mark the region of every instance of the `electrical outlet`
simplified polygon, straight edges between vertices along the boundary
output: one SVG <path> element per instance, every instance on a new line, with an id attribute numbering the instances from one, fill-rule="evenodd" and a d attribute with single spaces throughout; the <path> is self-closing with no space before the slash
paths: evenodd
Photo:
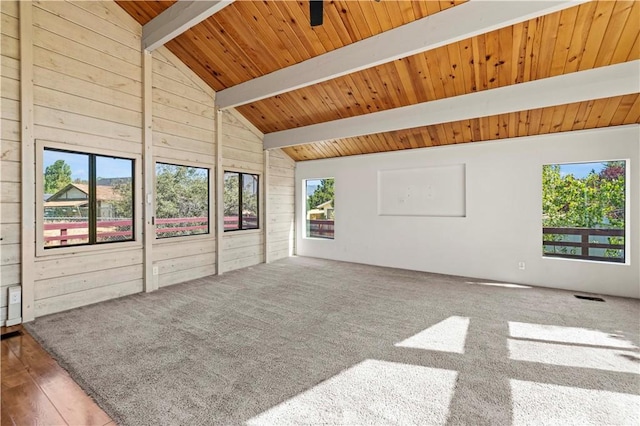
<path id="1" fill-rule="evenodd" d="M 157 266 L 154 266 L 152 269 L 153 276 L 154 275 L 158 275 L 159 271 Z"/>
<path id="2" fill-rule="evenodd" d="M 12 304 L 20 303 L 21 301 L 21 294 L 19 291 L 15 291 L 10 293 L 10 298 L 9 303 Z"/>
<path id="3" fill-rule="evenodd" d="M 525 262 L 522 261 L 518 263 L 518 266 L 519 270 L 525 270 Z"/>

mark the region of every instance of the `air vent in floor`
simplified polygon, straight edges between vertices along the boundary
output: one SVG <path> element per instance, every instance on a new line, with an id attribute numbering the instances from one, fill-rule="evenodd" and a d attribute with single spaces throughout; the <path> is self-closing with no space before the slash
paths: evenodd
<path id="1" fill-rule="evenodd" d="M 605 300 L 599 297 L 586 296 L 580 295 L 574 295 L 576 298 L 586 300 L 602 302 L 605 302 Z"/>

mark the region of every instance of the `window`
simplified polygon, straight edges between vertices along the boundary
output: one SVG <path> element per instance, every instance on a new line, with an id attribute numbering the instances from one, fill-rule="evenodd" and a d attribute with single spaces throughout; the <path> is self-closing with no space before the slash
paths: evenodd
<path id="1" fill-rule="evenodd" d="M 315 238 L 334 239 L 335 204 L 334 187 L 334 178 L 325 178 L 323 179 L 313 179 L 305 180 L 306 220 L 306 238 Z"/>
<path id="2" fill-rule="evenodd" d="M 43 239 L 45 249 L 60 247 L 118 242 L 134 240 L 134 160 L 123 158 L 45 148 L 43 154 Z"/>
<path id="3" fill-rule="evenodd" d="M 544 256 L 614 262 L 625 262 L 626 161 L 608 161 L 600 162 L 544 165 L 543 170 L 543 232 L 542 251 Z"/>
<path id="4" fill-rule="evenodd" d="M 163 238 L 192 235 L 209 234 L 209 169 L 162 163 L 156 163 L 156 210 L 155 214 L 156 238 Z"/>
<path id="5" fill-rule="evenodd" d="M 259 198 L 258 194 L 259 188 L 259 176 L 255 174 L 225 171 L 224 176 L 224 231 L 259 229 Z"/>

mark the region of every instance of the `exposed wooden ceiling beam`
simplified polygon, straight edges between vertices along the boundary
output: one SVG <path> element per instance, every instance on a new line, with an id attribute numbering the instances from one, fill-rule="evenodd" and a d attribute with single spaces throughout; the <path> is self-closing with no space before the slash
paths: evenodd
<path id="1" fill-rule="evenodd" d="M 163 45 L 172 39 L 216 13 L 234 1 L 232 0 L 219 0 L 197 1 L 180 0 L 171 6 L 149 22 L 143 26 L 142 41 L 143 50 L 152 51 Z"/>
<path id="2" fill-rule="evenodd" d="M 472 0 L 466 3 L 426 17 L 410 23 L 293 65 L 223 90 L 217 93 L 217 106 L 222 109 L 239 106 L 332 79 L 395 60 L 430 50 L 478 35 L 581 4 L 588 0 L 524 1 L 494 1 Z"/>
<path id="3" fill-rule="evenodd" d="M 487 90 L 354 117 L 337 120 L 266 134 L 264 138 L 264 148 L 269 149 L 372 134 L 482 117 L 611 97 L 640 93 L 640 60 L 623 63 Z"/>

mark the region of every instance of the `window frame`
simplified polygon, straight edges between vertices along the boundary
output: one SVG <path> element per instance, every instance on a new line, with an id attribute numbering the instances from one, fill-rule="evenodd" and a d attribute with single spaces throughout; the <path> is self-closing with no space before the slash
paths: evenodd
<path id="1" fill-rule="evenodd" d="M 211 207 L 214 203 L 215 191 L 214 191 L 212 175 L 214 174 L 214 168 L 210 165 L 193 162 L 183 161 L 161 157 L 155 157 L 153 163 L 153 184 L 152 207 L 153 244 L 175 243 L 184 240 L 189 240 L 191 241 L 203 239 L 212 239 L 215 234 L 215 223 L 212 216 L 213 210 Z M 157 177 L 156 168 L 158 163 L 162 164 L 195 168 L 208 170 L 208 203 L 207 207 L 208 227 L 207 233 L 166 237 L 162 237 L 158 238 L 156 230 L 156 207 L 157 185 Z"/>
<path id="2" fill-rule="evenodd" d="M 240 232 L 245 233 L 258 232 L 261 230 L 262 220 L 261 213 L 262 215 L 261 201 L 262 183 L 261 174 L 256 172 L 237 170 L 228 170 L 226 169 L 222 171 L 221 191 L 222 193 L 221 225 L 223 233 L 232 232 Z M 258 180 L 257 185 L 257 198 L 256 203 L 258 211 L 256 216 L 257 224 L 255 228 L 248 228 L 246 229 L 242 228 L 242 175 L 249 175 L 257 177 Z M 224 212 L 225 208 L 224 203 L 224 185 L 226 173 L 233 173 L 238 175 L 239 179 L 238 192 L 239 190 L 238 199 L 238 211 L 239 229 L 224 229 L 224 219 L 225 215 Z"/>
<path id="3" fill-rule="evenodd" d="M 334 233 L 332 238 L 318 237 L 307 236 L 307 201 L 308 197 L 307 192 L 307 181 L 312 181 L 314 180 L 321 181 L 325 179 L 334 179 L 334 200 L 335 202 L 336 193 L 335 186 L 336 180 L 335 176 L 325 176 L 323 177 L 318 177 L 302 178 L 302 206 L 303 215 L 301 219 L 302 221 L 302 238 L 306 240 L 321 241 L 330 242 L 335 241 L 336 237 L 335 224 L 335 218 L 334 221 Z M 334 210 L 335 213 L 335 207 Z"/>
<path id="4" fill-rule="evenodd" d="M 630 180 L 631 176 L 631 158 L 611 158 L 609 159 L 596 159 L 572 160 L 566 161 L 560 160 L 543 162 L 539 167 L 542 174 L 542 166 L 557 165 L 568 165 L 592 163 L 602 163 L 618 161 L 625 161 L 625 167 L 624 206 L 625 213 L 624 228 L 624 261 L 612 261 L 555 255 L 546 255 L 542 249 L 540 255 L 543 260 L 558 261 L 583 262 L 595 264 L 625 266 L 630 265 L 631 255 L 631 240 L 630 225 L 631 184 Z M 542 175 L 540 175 L 540 207 L 541 205 L 540 215 L 541 219 L 545 213 L 542 209 L 543 194 L 544 188 L 542 180 Z M 539 231 L 539 235 L 544 239 L 544 227 L 541 220 Z"/>
<path id="5" fill-rule="evenodd" d="M 36 197 L 35 209 L 36 227 L 36 257 L 45 257 L 65 255 L 70 253 L 105 252 L 119 251 L 125 249 L 142 247 L 142 224 L 141 220 L 142 208 L 142 187 L 136 183 L 142 182 L 141 167 L 141 156 L 136 154 L 63 143 L 37 139 L 35 143 L 36 147 L 36 165 L 35 169 Z M 110 157 L 132 161 L 132 188 L 133 203 L 132 226 L 133 240 L 79 244 L 63 247 L 53 247 L 45 248 L 44 243 L 44 188 L 44 153 L 46 149 L 50 150 L 88 155 Z"/>

